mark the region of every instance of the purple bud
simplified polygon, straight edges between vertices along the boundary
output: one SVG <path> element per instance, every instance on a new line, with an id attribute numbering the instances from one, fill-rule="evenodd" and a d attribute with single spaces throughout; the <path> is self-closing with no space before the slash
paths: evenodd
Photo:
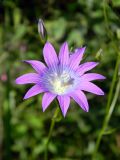
<path id="1" fill-rule="evenodd" d="M 38 31 L 40 35 L 41 40 L 44 44 L 47 40 L 47 33 L 44 23 L 42 19 L 39 19 L 38 24 Z"/>

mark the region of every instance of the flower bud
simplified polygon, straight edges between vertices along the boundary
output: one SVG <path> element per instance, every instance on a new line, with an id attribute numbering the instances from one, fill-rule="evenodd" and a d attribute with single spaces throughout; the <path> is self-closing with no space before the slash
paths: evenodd
<path id="1" fill-rule="evenodd" d="M 42 19 L 39 19 L 38 24 L 38 31 L 40 35 L 41 40 L 44 44 L 47 40 L 47 33 L 44 23 Z"/>

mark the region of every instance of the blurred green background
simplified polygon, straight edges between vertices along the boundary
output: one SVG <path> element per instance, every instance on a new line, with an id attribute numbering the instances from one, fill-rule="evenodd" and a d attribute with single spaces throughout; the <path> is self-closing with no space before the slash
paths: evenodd
<path id="1" fill-rule="evenodd" d="M 51 106 L 43 114 L 41 107 L 41 103 L 42 95 L 36 96 L 27 100 L 23 100 L 23 97 L 30 85 L 19 86 L 15 84 L 15 79 L 22 74 L 33 71 L 31 67 L 21 61 L 23 60 L 30 59 L 43 60 L 42 51 L 43 46 L 40 40 L 37 28 L 37 23 L 39 18 L 43 18 L 48 34 L 48 39 L 55 47 L 58 52 L 60 46 L 64 41 L 68 42 L 70 47 L 74 46 L 78 47 L 82 46 L 86 46 L 86 53 L 84 61 L 100 61 L 100 64 L 94 71 L 102 74 L 108 78 L 105 81 L 96 83 L 105 91 L 106 95 L 101 97 L 91 94 L 87 94 L 90 107 L 90 112 L 86 113 L 74 102 L 72 101 L 66 117 L 56 123 L 49 146 L 49 160 L 90 160 L 94 150 L 97 137 L 103 124 L 104 117 L 106 116 L 106 105 L 108 97 L 108 93 L 111 87 L 111 82 L 113 77 L 116 60 L 120 45 L 120 0 L 108 0 L 104 1 L 92 0 L 71 0 L 67 1 L 63 0 L 58 1 L 52 0 L 31 0 L 27 1 L 21 0 L 0 0 L 0 160 L 43 160 L 45 143 L 48 133 L 51 120 L 57 104 L 53 102 Z M 120 99 L 118 99 L 116 104 L 108 126 L 107 125 L 108 131 L 103 135 L 97 155 L 96 160 L 120 160 Z M 116 87 L 113 88 L 113 96 L 114 97 Z M 118 78 L 116 78 L 115 85 L 116 86 Z"/>

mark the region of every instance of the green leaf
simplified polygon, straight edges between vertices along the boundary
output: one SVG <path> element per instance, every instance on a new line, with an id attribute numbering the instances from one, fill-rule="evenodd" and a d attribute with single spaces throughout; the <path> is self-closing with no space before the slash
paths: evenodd
<path id="1" fill-rule="evenodd" d="M 112 128 L 107 130 L 104 132 L 104 135 L 108 135 L 113 133 L 116 132 L 117 129 L 116 128 Z"/>
<path id="2" fill-rule="evenodd" d="M 113 6 L 116 7 L 120 7 L 120 0 L 112 0 Z"/>

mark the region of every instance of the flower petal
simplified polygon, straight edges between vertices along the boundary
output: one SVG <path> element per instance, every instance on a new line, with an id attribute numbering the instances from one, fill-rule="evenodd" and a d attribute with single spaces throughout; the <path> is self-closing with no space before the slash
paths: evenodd
<path id="1" fill-rule="evenodd" d="M 79 75 L 81 75 L 90 70 L 97 66 L 99 63 L 97 62 L 88 62 L 81 64 L 76 71 L 77 71 Z"/>
<path id="2" fill-rule="evenodd" d="M 25 60 L 26 63 L 28 63 L 40 74 L 47 68 L 42 62 L 35 60 Z"/>
<path id="3" fill-rule="evenodd" d="M 61 95 L 63 96 L 58 96 L 57 98 L 59 102 L 60 106 L 62 112 L 64 117 L 66 116 L 67 111 L 69 107 L 70 101 L 70 97 L 65 95 Z"/>
<path id="4" fill-rule="evenodd" d="M 70 62 L 69 66 L 73 69 L 76 69 L 80 63 L 83 57 L 84 51 L 85 51 L 85 47 L 77 49 L 75 53 L 73 53 L 70 57 L 70 61 L 69 64 Z"/>
<path id="5" fill-rule="evenodd" d="M 67 42 L 63 43 L 63 44 L 60 49 L 59 56 L 59 60 L 61 65 L 67 65 L 69 62 L 69 51 Z"/>
<path id="6" fill-rule="evenodd" d="M 42 100 L 42 105 L 43 113 L 45 111 L 51 102 L 55 99 L 56 95 L 48 92 L 44 94 Z"/>
<path id="7" fill-rule="evenodd" d="M 37 85 L 35 85 L 31 88 L 30 88 L 26 94 L 25 93 L 24 99 L 27 99 L 40 93 L 45 92 L 45 88 L 44 90 L 42 86 L 41 88 L 41 86 L 36 84 Z"/>
<path id="8" fill-rule="evenodd" d="M 40 80 L 40 76 L 38 74 L 34 73 L 27 73 L 29 74 L 25 74 L 19 77 L 15 80 L 16 84 L 25 84 L 34 83 L 38 83 Z"/>
<path id="9" fill-rule="evenodd" d="M 85 81 L 85 82 L 82 81 L 79 86 L 79 89 L 82 90 L 93 93 L 93 94 L 100 95 L 104 95 L 104 93 L 99 87 L 94 84 L 90 82 Z"/>
<path id="10" fill-rule="evenodd" d="M 49 67 L 52 66 L 54 66 L 58 64 L 58 60 L 57 55 L 54 48 L 53 47 L 51 43 L 47 42 L 44 47 L 43 50 L 44 59 L 46 63 Z"/>
<path id="11" fill-rule="evenodd" d="M 88 74 L 84 74 L 80 77 L 81 81 L 90 81 L 102 79 L 106 79 L 105 78 L 103 75 L 95 73 L 86 73 Z"/>
<path id="12" fill-rule="evenodd" d="M 89 107 L 87 99 L 85 95 L 82 91 L 78 90 L 76 90 L 76 91 L 70 94 L 70 95 L 80 106 L 84 111 L 88 112 L 89 111 Z"/>

